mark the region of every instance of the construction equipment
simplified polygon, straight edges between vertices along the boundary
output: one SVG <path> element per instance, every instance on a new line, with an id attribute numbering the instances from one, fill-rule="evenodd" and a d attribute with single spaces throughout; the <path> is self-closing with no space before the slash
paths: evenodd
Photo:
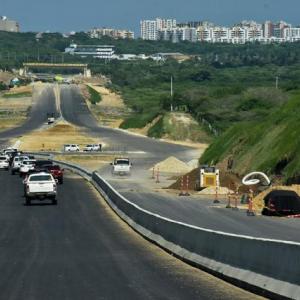
<path id="1" fill-rule="evenodd" d="M 220 174 L 219 169 L 213 166 L 209 166 L 205 165 L 204 166 L 200 166 L 200 187 L 201 189 L 209 187 L 220 187 L 219 172 Z"/>

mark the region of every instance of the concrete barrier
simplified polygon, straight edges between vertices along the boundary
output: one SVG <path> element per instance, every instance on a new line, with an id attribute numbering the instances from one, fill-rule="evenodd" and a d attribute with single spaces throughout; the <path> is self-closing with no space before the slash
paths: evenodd
<path id="1" fill-rule="evenodd" d="M 116 190 L 96 172 L 92 173 L 76 165 L 58 161 L 54 161 L 63 167 L 71 170 L 90 180 L 116 213 L 135 230 L 145 237 L 183 260 L 188 262 L 242 287 L 273 298 L 283 298 L 300 299 L 300 243 L 269 239 L 257 238 L 249 236 L 239 235 L 206 229 L 175 221 L 150 212 L 129 201 Z"/>
<path id="2" fill-rule="evenodd" d="M 145 210 L 125 198 L 119 193 L 97 173 L 93 173 L 93 180 L 102 194 L 110 205 L 120 216 L 127 223 L 144 236 L 184 260 L 210 271 L 215 274 L 239 285 L 272 297 L 283 297 L 295 299 L 300 299 L 300 243 L 250 237 L 206 229 L 175 221 Z"/>

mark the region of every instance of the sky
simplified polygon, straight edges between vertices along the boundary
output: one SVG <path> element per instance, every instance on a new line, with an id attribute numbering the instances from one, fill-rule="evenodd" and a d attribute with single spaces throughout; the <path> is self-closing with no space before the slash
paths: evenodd
<path id="1" fill-rule="evenodd" d="M 61 32 L 80 31 L 84 31 L 94 27 L 109 27 L 134 30 L 137 36 L 139 35 L 139 23 L 141 19 L 152 19 L 156 17 L 173 18 L 180 22 L 189 21 L 207 20 L 219 25 L 231 25 L 245 19 L 258 21 L 271 20 L 275 21 L 284 20 L 295 25 L 300 25 L 300 0 L 184 0 L 82 0 L 0 0 L 0 15 L 16 20 L 20 23 L 21 31 L 56 31 Z"/>

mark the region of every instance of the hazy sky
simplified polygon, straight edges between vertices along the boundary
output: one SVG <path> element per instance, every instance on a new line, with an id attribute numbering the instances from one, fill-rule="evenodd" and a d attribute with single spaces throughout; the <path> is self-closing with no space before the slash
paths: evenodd
<path id="1" fill-rule="evenodd" d="M 46 31 L 44 30 L 67 32 L 73 30 L 85 30 L 94 27 L 115 27 L 134 30 L 136 34 L 139 34 L 139 21 L 142 19 L 150 19 L 158 16 L 163 17 L 171 17 L 175 18 L 179 21 L 196 20 L 208 20 L 221 25 L 230 25 L 244 19 L 253 19 L 260 21 L 269 19 L 274 21 L 283 19 L 295 25 L 300 25 L 300 0 L 185 0 L 89 0 L 0 0 L 0 15 L 5 15 L 12 19 L 19 21 L 22 31 Z"/>

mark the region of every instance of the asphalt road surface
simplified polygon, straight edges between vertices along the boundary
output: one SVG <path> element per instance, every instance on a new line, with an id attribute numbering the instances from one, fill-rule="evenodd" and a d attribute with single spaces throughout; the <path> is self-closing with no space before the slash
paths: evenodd
<path id="1" fill-rule="evenodd" d="M 65 120 L 78 126 L 84 127 L 91 134 L 99 137 L 103 141 L 108 144 L 111 149 L 116 149 L 130 151 L 141 151 L 146 153 L 148 157 L 154 157 L 157 159 L 162 159 L 167 157 L 173 155 L 179 158 L 189 159 L 189 155 L 192 159 L 195 156 L 191 156 L 194 151 L 190 148 L 185 146 L 177 145 L 143 137 L 130 134 L 123 131 L 98 126 L 97 121 L 90 112 L 82 96 L 78 87 L 74 85 L 67 86 L 62 86 L 61 91 L 61 109 L 62 115 Z"/>
<path id="2" fill-rule="evenodd" d="M 127 147 L 127 150 L 144 151 L 145 154 L 136 155 L 134 161 L 133 176 L 127 180 L 123 178 L 118 179 L 111 176 L 109 168 L 99 170 L 100 174 L 104 176 L 112 185 L 126 197 L 133 202 L 148 210 L 173 219 L 198 226 L 227 232 L 254 236 L 259 237 L 295 241 L 300 241 L 299 231 L 300 229 L 300 223 L 298 219 L 282 219 L 266 217 L 261 216 L 252 218 L 246 216 L 245 211 L 239 212 L 234 212 L 230 210 L 224 210 L 212 205 L 212 200 L 204 201 L 188 198 L 189 199 L 180 198 L 176 195 L 171 195 L 154 193 L 147 188 L 150 183 L 145 180 L 149 175 L 149 168 L 154 164 L 163 159 L 172 155 L 177 157 L 186 161 L 195 157 L 195 152 L 187 147 L 166 143 L 152 139 L 135 136 L 117 130 L 99 127 L 96 121 L 90 112 L 79 90 L 76 86 L 63 86 L 61 93 L 61 108 L 63 116 L 67 121 L 87 129 L 90 134 L 98 135 L 102 139 L 107 141 L 112 145 L 118 145 L 121 147 Z"/>
<path id="3" fill-rule="evenodd" d="M 44 202 L 25 207 L 21 179 L 17 176 L 13 176 L 4 170 L 0 174 L 1 195 L 0 200 L 0 268 L 1 272 L 0 289 L 0 299 L 10 300 L 57 299 L 87 300 L 100 299 L 196 299 L 256 299 L 255 295 L 248 293 L 189 266 L 174 258 L 142 238 L 118 218 L 85 180 L 67 172 L 64 185 L 59 186 L 58 206 L 53 206 Z"/>
<path id="4" fill-rule="evenodd" d="M 54 113 L 57 117 L 58 113 L 56 108 L 55 97 L 53 87 L 53 85 L 45 85 L 44 89 L 40 92 L 34 93 L 33 96 L 33 104 L 29 113 L 28 119 L 19 127 L 13 128 L 9 130 L 0 132 L 0 146 L 6 143 L 8 139 L 17 137 L 25 134 L 33 130 L 38 128 L 44 124 L 47 120 L 47 113 Z"/>

